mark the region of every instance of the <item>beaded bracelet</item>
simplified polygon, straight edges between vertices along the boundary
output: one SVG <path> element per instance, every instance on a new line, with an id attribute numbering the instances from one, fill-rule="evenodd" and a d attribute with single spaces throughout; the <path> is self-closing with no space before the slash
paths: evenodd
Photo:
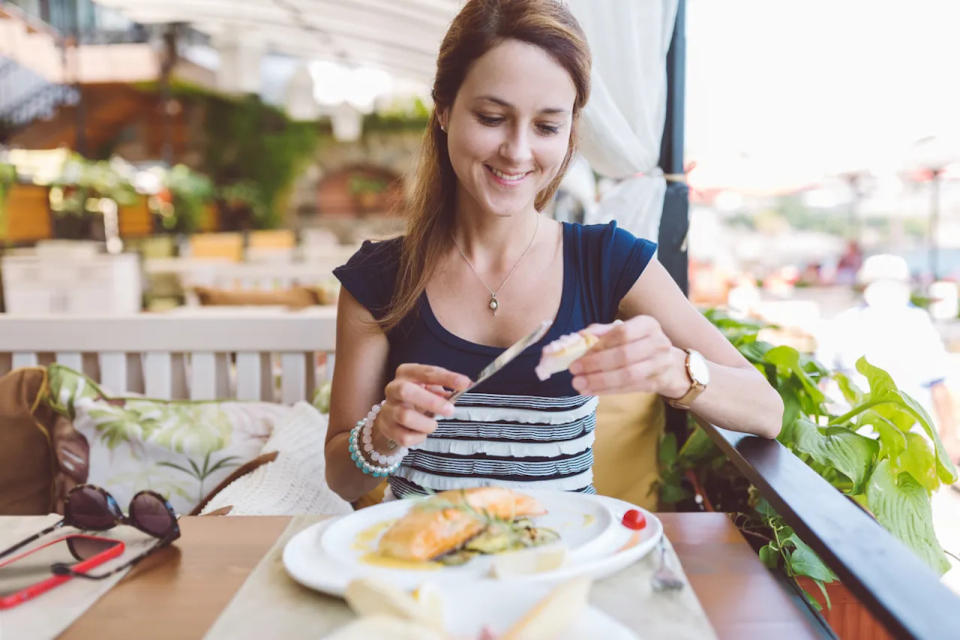
<path id="1" fill-rule="evenodd" d="M 384 403 L 382 402 L 373 406 L 368 414 L 351 429 L 348 448 L 352 459 L 357 466 L 363 473 L 377 477 L 385 477 L 392 474 L 397 470 L 409 450 L 405 447 L 400 447 L 397 453 L 387 456 L 381 454 L 374 449 L 372 443 L 372 429 L 375 419 Z M 376 462 L 372 464 L 364 455 L 364 452 Z"/>

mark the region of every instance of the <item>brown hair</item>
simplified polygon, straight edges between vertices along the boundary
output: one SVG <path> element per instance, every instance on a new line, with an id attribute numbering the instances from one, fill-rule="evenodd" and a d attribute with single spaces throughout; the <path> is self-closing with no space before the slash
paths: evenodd
<path id="1" fill-rule="evenodd" d="M 445 135 L 440 128 L 439 113 L 451 106 L 473 62 L 505 39 L 515 39 L 541 47 L 569 72 L 577 91 L 568 150 L 558 173 L 548 186 L 537 195 L 535 206 L 539 212 L 551 200 L 566 170 L 575 148 L 578 114 L 588 99 L 591 60 L 586 38 L 576 19 L 559 0 L 470 0 L 454 19 L 441 44 L 432 94 L 435 108 L 425 132 L 412 196 L 407 206 L 407 231 L 403 240 L 396 284 L 389 311 L 378 323 L 386 331 L 392 329 L 415 307 L 433 270 L 445 251 L 452 225 L 457 181 L 447 150 Z"/>

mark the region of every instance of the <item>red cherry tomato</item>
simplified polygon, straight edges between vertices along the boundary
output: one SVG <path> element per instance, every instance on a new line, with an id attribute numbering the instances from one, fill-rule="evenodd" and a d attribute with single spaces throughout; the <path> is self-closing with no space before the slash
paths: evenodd
<path id="1" fill-rule="evenodd" d="M 630 509 L 622 516 L 622 524 L 629 529 L 638 530 L 644 529 L 646 525 L 646 521 L 645 517 L 641 511 L 634 509 Z"/>

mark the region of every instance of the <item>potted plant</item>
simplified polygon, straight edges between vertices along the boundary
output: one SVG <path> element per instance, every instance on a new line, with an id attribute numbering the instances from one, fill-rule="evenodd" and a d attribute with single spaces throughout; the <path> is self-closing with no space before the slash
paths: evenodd
<path id="1" fill-rule="evenodd" d="M 62 238 L 75 239 L 91 238 L 101 234 L 93 227 L 102 214 L 99 198 L 110 198 L 119 205 L 129 205 L 134 203 L 137 197 L 135 189 L 128 179 L 117 170 L 111 162 L 105 161 L 92 162 L 77 154 L 71 154 L 64 162 L 57 177 L 49 185 L 49 201 L 53 217 L 54 236 Z"/>
<path id="2" fill-rule="evenodd" d="M 157 217 L 160 226 L 164 231 L 182 233 L 195 233 L 202 225 L 204 216 L 208 214 L 208 209 L 214 201 L 215 190 L 212 182 L 208 177 L 191 169 L 185 165 L 179 164 L 163 173 L 161 190 L 150 198 L 150 208 Z"/>
<path id="3" fill-rule="evenodd" d="M 855 367 L 869 385 L 862 390 L 849 375 L 829 371 L 815 359 L 785 345 L 776 346 L 758 338 L 764 325 L 728 317 L 714 309 L 705 314 L 749 361 L 761 371 L 781 395 L 785 407 L 782 430 L 777 439 L 836 488 L 863 508 L 940 575 L 950 566 L 934 533 L 930 503 L 931 493 L 945 483 L 956 482 L 958 473 L 951 463 L 927 412 L 912 398 L 898 388 L 888 373 L 861 358 Z M 737 524 L 748 539 L 754 542 L 765 565 L 780 568 L 806 588 L 807 599 L 818 610 L 821 604 L 809 594 L 814 590 L 829 607 L 832 595 L 845 592 L 833 573 L 753 489 L 695 422 L 681 447 L 671 433 L 663 438 L 660 453 L 661 474 L 660 501 L 674 504 L 689 498 L 693 486 L 707 506 L 736 514 Z M 832 381 L 842 394 L 842 402 L 829 398 L 822 388 Z M 858 637 L 885 637 L 874 630 Z"/>

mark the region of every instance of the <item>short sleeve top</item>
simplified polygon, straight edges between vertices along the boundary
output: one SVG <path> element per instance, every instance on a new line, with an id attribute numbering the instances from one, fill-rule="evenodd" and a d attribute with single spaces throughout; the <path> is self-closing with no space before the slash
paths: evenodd
<path id="1" fill-rule="evenodd" d="M 411 451 L 390 483 L 396 495 L 496 483 L 505 486 L 592 491 L 592 448 L 596 398 L 580 395 L 571 385 L 572 375 L 565 371 L 541 382 L 534 373 L 542 345 L 594 323 L 610 323 L 616 318 L 619 304 L 653 257 L 656 244 L 637 238 L 613 222 L 603 225 L 563 224 L 563 287 L 558 312 L 546 335 L 497 374 L 458 400 L 454 417 L 440 421 L 440 426 L 419 448 Z M 390 371 L 407 362 L 436 365 L 473 377 L 504 349 L 470 342 L 446 330 L 437 319 L 424 292 L 414 311 L 388 333 Z M 389 310 L 400 257 L 401 237 L 380 242 L 365 242 L 346 264 L 333 270 L 340 283 L 378 320 Z"/>

